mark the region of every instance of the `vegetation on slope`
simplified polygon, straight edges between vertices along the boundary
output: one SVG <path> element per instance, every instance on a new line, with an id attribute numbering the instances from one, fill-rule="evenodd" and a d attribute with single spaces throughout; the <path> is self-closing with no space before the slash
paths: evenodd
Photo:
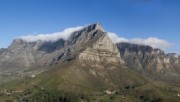
<path id="1" fill-rule="evenodd" d="M 97 74 L 93 74 L 92 71 L 98 72 L 98 71 L 87 66 L 83 67 L 80 66 L 74 61 L 68 62 L 63 64 L 59 64 L 55 65 L 52 69 L 42 73 L 38 75 L 34 78 L 27 77 L 20 79 L 4 83 L 0 85 L 1 94 L 0 95 L 0 102 L 11 102 L 15 101 L 20 102 L 18 101 L 25 102 L 170 102 L 168 101 L 176 102 L 180 101 L 180 97 L 177 96 L 180 92 L 180 88 L 177 86 L 173 86 L 169 83 L 159 81 L 151 80 L 147 78 L 140 73 L 131 69 L 127 69 L 117 68 L 113 70 L 104 69 L 104 73 L 103 77 Z"/>

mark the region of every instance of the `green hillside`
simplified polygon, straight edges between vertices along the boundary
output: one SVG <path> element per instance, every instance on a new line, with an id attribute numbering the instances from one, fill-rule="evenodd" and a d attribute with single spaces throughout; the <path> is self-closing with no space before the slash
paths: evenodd
<path id="1" fill-rule="evenodd" d="M 4 83 L 0 85 L 1 94 L 0 95 L 0 102 L 17 102 L 21 101 L 26 102 L 171 102 L 180 102 L 180 97 L 178 97 L 178 93 L 180 93 L 180 87 L 173 85 L 170 83 L 161 82 L 161 81 L 150 80 L 150 78 L 146 77 L 139 72 L 130 69 L 122 68 L 117 66 L 113 66 L 114 70 L 109 70 L 108 66 L 104 66 L 103 75 L 99 74 L 97 69 L 86 66 L 87 67 L 83 67 L 78 64 L 76 60 L 72 60 L 74 61 L 67 62 L 63 64 L 59 64 L 52 66 L 52 69 L 42 73 L 33 78 L 28 77 Z"/>

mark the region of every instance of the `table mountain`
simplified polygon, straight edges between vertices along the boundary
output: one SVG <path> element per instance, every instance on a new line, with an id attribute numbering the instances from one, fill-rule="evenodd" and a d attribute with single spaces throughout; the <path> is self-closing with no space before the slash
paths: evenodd
<path id="1" fill-rule="evenodd" d="M 165 54 L 162 50 L 158 49 L 154 49 L 150 46 L 140 45 L 128 43 L 120 43 L 114 44 L 109 37 L 107 33 L 103 29 L 99 23 L 97 23 L 85 27 L 78 31 L 73 32 L 70 37 L 66 40 L 62 39 L 55 41 L 44 41 L 38 40 L 40 41 L 29 42 L 21 38 L 15 39 L 10 46 L 6 49 L 0 49 L 0 72 L 22 72 L 33 69 L 34 70 L 40 71 L 48 69 L 51 66 L 59 63 L 63 63 L 67 61 L 70 61 L 78 57 L 78 63 L 84 66 L 89 66 L 97 68 L 102 68 L 105 66 L 118 66 L 122 68 L 127 68 L 139 70 L 145 72 L 155 72 L 166 73 L 179 71 L 180 67 L 180 57 L 176 54 L 170 53 L 172 54 Z"/>
<path id="2" fill-rule="evenodd" d="M 21 38 L 15 39 L 9 47 L 5 49 L 0 49 L 0 86 L 1 94 L 0 99 L 11 101 L 18 101 L 35 102 L 33 101 L 43 102 L 47 101 L 52 102 L 56 101 L 59 102 L 101 102 L 105 101 L 110 102 L 135 102 L 133 101 L 142 102 L 163 102 L 161 101 L 170 102 L 179 102 L 180 84 L 180 57 L 174 53 L 165 54 L 162 50 L 153 48 L 149 46 L 123 42 L 114 44 L 106 32 L 105 32 L 98 22 L 87 26 L 80 30 L 73 32 L 69 38 L 65 40 L 63 39 L 59 39 L 55 41 L 44 41 L 40 40 L 31 42 Z M 24 77 L 16 76 L 19 75 Z"/>

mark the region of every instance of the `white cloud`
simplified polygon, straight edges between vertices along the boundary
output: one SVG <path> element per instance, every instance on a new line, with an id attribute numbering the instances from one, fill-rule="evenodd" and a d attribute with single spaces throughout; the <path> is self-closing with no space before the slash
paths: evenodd
<path id="1" fill-rule="evenodd" d="M 76 27 L 68 28 L 61 32 L 57 32 L 50 34 L 38 34 L 34 35 L 22 36 L 19 38 L 21 39 L 28 42 L 31 42 L 40 41 L 38 40 L 43 41 L 57 41 L 58 39 L 62 39 L 67 40 L 73 32 L 80 30 L 84 28 L 84 26 L 78 26 Z"/>
<path id="2" fill-rule="evenodd" d="M 151 37 L 144 39 L 140 38 L 136 38 L 128 39 L 123 37 L 119 37 L 116 33 L 108 32 L 109 37 L 110 37 L 113 42 L 113 43 L 126 42 L 137 44 L 148 45 L 153 47 L 154 48 L 159 48 L 164 50 L 170 47 L 171 45 L 168 41 L 160 39 L 155 37 Z M 43 41 L 57 41 L 58 39 L 62 39 L 67 40 L 73 32 L 80 30 L 87 26 L 87 25 L 85 26 L 80 26 L 68 28 L 61 32 L 57 32 L 50 34 L 38 34 L 34 35 L 35 33 L 31 35 L 25 36 L 24 36 L 19 37 L 25 41 L 30 42 L 40 41 L 38 40 Z"/>
<path id="3" fill-rule="evenodd" d="M 121 37 L 120 38 L 117 34 L 110 32 L 108 32 L 108 34 L 111 39 L 114 43 L 125 42 L 134 43 L 135 44 L 148 45 L 154 48 L 159 48 L 164 50 L 170 47 L 171 45 L 168 41 L 154 37 L 150 37 L 145 39 L 139 38 L 135 38 L 129 39 Z"/>
<path id="4" fill-rule="evenodd" d="M 131 41 L 130 42 L 138 44 L 142 44 L 152 46 L 154 48 L 166 49 L 170 47 L 171 45 L 168 41 L 164 40 L 154 37 L 150 37 L 145 39 L 137 38 L 131 39 Z"/>
<path id="5" fill-rule="evenodd" d="M 111 32 L 107 32 L 108 34 L 108 35 L 113 42 L 114 43 L 125 42 L 129 42 L 129 39 L 128 39 L 121 37 L 120 37 L 116 34 Z"/>

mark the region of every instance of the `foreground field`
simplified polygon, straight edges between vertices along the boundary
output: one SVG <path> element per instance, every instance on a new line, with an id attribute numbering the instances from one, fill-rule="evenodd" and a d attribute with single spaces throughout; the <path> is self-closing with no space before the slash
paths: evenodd
<path id="1" fill-rule="evenodd" d="M 3 83 L 0 86 L 1 93 L 0 94 L 0 102 L 171 102 L 180 102 L 180 88 L 178 85 L 151 79 L 134 70 L 117 68 L 118 69 L 111 71 L 107 70 L 105 71 L 109 71 L 107 76 L 101 77 L 92 73 L 88 68 L 83 68 L 75 64 L 75 62 L 69 62 L 71 63 L 60 65 L 55 65 L 52 69 L 40 74 L 33 78 L 31 77 L 26 77 L 11 81 Z"/>

